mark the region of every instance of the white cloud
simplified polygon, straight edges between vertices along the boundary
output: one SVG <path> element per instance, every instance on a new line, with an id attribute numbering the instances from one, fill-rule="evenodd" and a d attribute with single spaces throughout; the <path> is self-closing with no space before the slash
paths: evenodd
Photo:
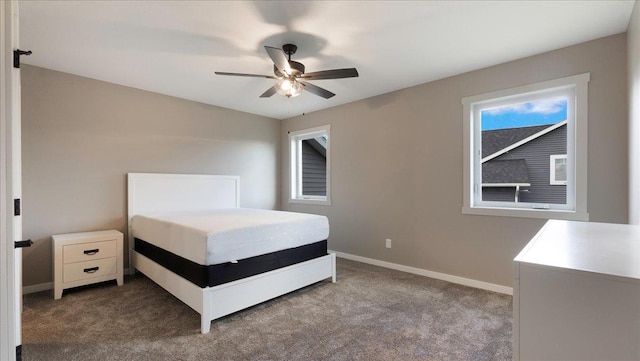
<path id="1" fill-rule="evenodd" d="M 556 98 L 554 99 L 545 99 L 538 101 L 511 105 L 489 109 L 482 111 L 492 115 L 498 115 L 506 113 L 512 113 L 529 114 L 533 113 L 542 114 L 553 114 L 562 111 L 567 102 L 566 98 Z"/>

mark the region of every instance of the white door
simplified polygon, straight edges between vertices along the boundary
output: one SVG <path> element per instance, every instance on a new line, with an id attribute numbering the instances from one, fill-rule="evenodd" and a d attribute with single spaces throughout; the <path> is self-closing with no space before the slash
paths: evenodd
<path id="1" fill-rule="evenodd" d="M 14 248 L 14 242 L 21 240 L 22 234 L 21 215 L 16 215 L 15 200 L 21 200 L 20 105 L 21 107 L 19 69 L 13 68 L 13 50 L 18 48 L 18 1 L 0 1 L 0 45 L 1 50 L 0 61 L 0 157 L 0 196 L 2 201 L 0 205 L 0 360 L 21 360 L 21 304 L 22 252 L 20 248 Z"/>

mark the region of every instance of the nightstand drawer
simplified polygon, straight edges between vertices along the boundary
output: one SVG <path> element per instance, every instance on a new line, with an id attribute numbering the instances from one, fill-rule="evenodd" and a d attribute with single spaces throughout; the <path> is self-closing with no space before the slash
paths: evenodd
<path id="1" fill-rule="evenodd" d="M 63 246 L 63 263 L 65 264 L 99 259 L 115 257 L 116 255 L 116 240 L 110 240 L 108 241 L 104 241 L 88 243 L 69 245 Z"/>
<path id="2" fill-rule="evenodd" d="M 70 282 L 113 274 L 116 274 L 117 270 L 117 266 L 116 257 L 109 258 L 65 264 L 63 268 L 63 282 L 67 283 Z"/>

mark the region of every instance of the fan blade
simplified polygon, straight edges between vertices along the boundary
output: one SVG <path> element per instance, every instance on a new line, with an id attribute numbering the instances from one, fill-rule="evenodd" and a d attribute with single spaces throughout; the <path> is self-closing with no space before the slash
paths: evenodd
<path id="1" fill-rule="evenodd" d="M 345 69 L 337 69 L 321 71 L 313 72 L 304 74 L 299 77 L 310 80 L 334 79 L 356 77 L 360 76 L 355 68 L 347 68 Z"/>
<path id="2" fill-rule="evenodd" d="M 276 93 L 276 86 L 274 85 L 266 91 L 261 95 L 260 94 L 260 98 L 265 98 L 270 97 Z"/>
<path id="3" fill-rule="evenodd" d="M 268 46 L 264 46 L 267 52 L 277 69 L 283 73 L 289 75 L 292 73 L 286 56 L 283 50 L 279 48 L 270 47 Z"/>
<path id="4" fill-rule="evenodd" d="M 277 77 L 273 76 L 266 75 L 252 74 L 239 73 L 221 72 L 215 72 L 216 75 L 233 76 L 252 77 L 264 78 L 271 79 L 278 79 Z"/>
<path id="5" fill-rule="evenodd" d="M 335 94 L 327 90 L 307 82 L 299 81 L 299 83 L 303 85 L 307 91 L 314 94 L 324 98 L 328 99 L 332 97 L 336 95 Z"/>

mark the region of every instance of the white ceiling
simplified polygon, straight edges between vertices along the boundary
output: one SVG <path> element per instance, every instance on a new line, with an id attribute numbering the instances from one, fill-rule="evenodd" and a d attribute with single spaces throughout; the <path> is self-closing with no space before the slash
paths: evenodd
<path id="1" fill-rule="evenodd" d="M 50 1 L 20 1 L 20 48 L 34 51 L 32 56 L 22 58 L 24 63 L 223 107 L 280 119 L 339 105 L 454 75 L 625 31 L 634 5 L 634 1 L 506 1 L 183 1 Z M 258 97 L 275 82 L 269 79 L 216 76 L 213 71 L 237 72 L 272 75 L 273 64 L 264 49 L 265 45 L 279 47 L 286 43 L 295 43 L 299 50 L 291 59 L 305 63 L 307 72 L 339 68 L 356 67 L 361 77 L 336 80 L 319 80 L 312 83 L 338 94 L 327 100 L 306 92 L 300 97 L 288 99 L 277 94 L 268 99 Z"/>

